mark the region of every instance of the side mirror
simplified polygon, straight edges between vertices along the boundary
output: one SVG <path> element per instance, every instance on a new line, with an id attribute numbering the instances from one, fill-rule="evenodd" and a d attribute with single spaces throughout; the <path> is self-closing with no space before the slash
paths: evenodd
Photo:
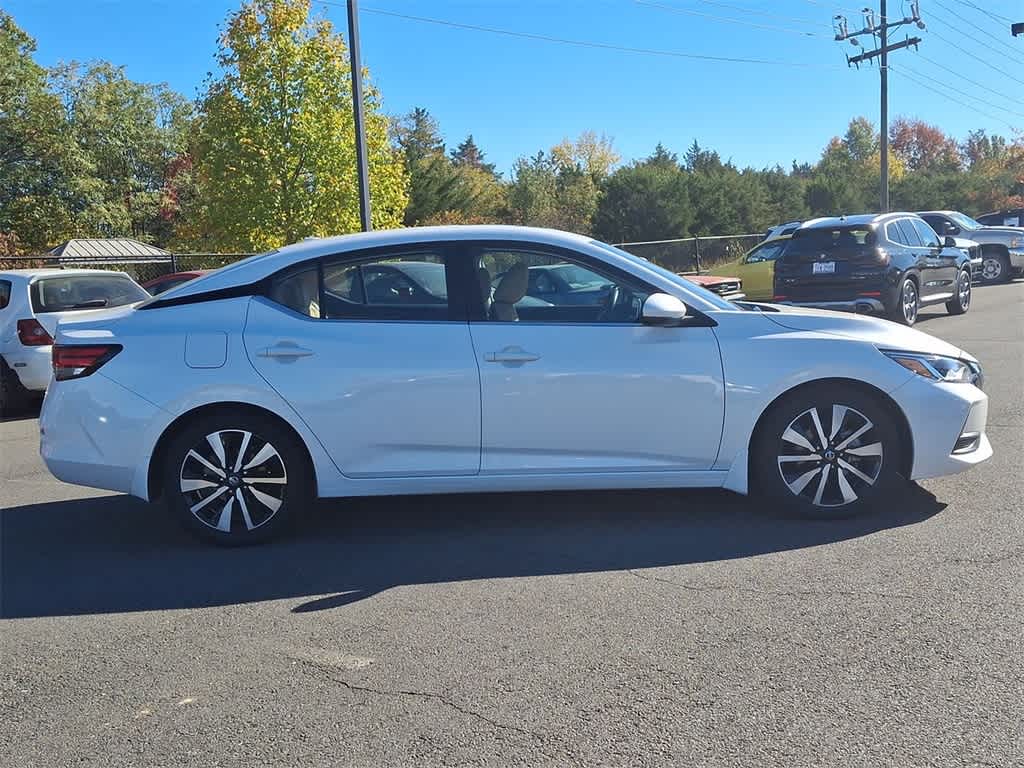
<path id="1" fill-rule="evenodd" d="M 947 221 L 944 226 L 944 231 L 945 235 L 950 236 L 954 236 L 960 233 L 960 228 L 957 226 Z"/>
<path id="2" fill-rule="evenodd" d="M 670 327 L 681 325 L 687 317 L 687 312 L 685 304 L 674 296 L 663 293 L 654 293 L 647 298 L 642 307 L 642 322 L 647 325 L 655 326 Z"/>
<path id="3" fill-rule="evenodd" d="M 949 248 L 953 248 L 957 247 L 955 238 L 947 235 L 944 239 L 944 247 Z"/>

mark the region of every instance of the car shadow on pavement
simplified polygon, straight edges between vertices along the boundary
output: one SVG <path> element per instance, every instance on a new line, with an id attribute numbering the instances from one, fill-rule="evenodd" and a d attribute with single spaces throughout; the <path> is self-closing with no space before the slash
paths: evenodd
<path id="1" fill-rule="evenodd" d="M 277 542 L 258 547 L 223 549 L 195 540 L 167 517 L 162 508 L 121 495 L 7 508 L 0 515 L 0 617 L 15 618 L 194 608 L 279 599 L 301 600 L 290 610 L 300 612 L 339 608 L 396 586 L 497 578 L 624 570 L 725 560 L 832 543 L 924 521 L 945 508 L 931 494 L 912 484 L 884 509 L 862 518 L 833 521 L 810 521 L 780 518 L 748 499 L 723 492 L 653 491 L 493 494 L 371 498 L 319 504 L 299 532 Z"/>

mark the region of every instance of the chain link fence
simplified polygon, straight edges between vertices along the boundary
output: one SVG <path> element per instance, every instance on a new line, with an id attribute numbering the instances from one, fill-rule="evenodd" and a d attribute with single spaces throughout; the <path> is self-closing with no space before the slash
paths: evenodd
<path id="1" fill-rule="evenodd" d="M 210 253 L 192 253 L 188 254 L 170 254 L 166 256 L 105 258 L 71 258 L 40 256 L 10 256 L 0 258 L 0 270 L 57 268 L 62 269 L 98 269 L 125 272 L 140 284 L 166 274 L 217 269 L 251 255 L 247 253 L 214 254 Z"/>
<path id="2" fill-rule="evenodd" d="M 646 259 L 662 267 L 677 273 L 707 273 L 727 264 L 738 261 L 746 252 L 764 239 L 764 234 L 743 234 L 739 235 L 713 236 L 616 244 L 619 248 Z"/>

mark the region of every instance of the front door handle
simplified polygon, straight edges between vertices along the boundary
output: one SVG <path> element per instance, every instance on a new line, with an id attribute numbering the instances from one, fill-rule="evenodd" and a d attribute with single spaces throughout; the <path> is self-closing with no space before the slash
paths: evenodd
<path id="1" fill-rule="evenodd" d="M 259 356 L 267 358 L 288 359 L 295 359 L 314 355 L 313 350 L 302 347 L 294 343 L 282 342 L 274 346 L 263 349 L 259 352 Z"/>
<path id="2" fill-rule="evenodd" d="M 519 347 L 508 347 L 498 352 L 489 353 L 485 356 L 486 362 L 513 363 L 523 363 L 532 362 L 540 359 L 540 356 L 526 351 Z"/>

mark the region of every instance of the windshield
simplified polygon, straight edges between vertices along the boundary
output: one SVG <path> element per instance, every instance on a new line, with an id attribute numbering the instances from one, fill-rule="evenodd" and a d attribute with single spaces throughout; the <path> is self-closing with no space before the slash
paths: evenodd
<path id="1" fill-rule="evenodd" d="M 962 213 L 954 212 L 948 215 L 953 219 L 960 228 L 966 230 L 975 230 L 984 226 L 972 218 Z"/>
<path id="2" fill-rule="evenodd" d="M 743 309 L 739 305 L 724 299 L 711 291 L 688 280 L 654 263 L 616 247 L 600 241 L 592 240 L 591 244 L 595 245 L 654 272 L 692 293 L 698 293 L 703 300 L 719 309 L 726 310 L 732 310 Z"/>
<path id="3" fill-rule="evenodd" d="M 33 310 L 38 313 L 115 307 L 142 301 L 150 297 L 147 292 L 127 276 L 112 274 L 74 274 L 65 276 L 61 275 L 39 279 L 31 286 L 31 297 Z"/>

